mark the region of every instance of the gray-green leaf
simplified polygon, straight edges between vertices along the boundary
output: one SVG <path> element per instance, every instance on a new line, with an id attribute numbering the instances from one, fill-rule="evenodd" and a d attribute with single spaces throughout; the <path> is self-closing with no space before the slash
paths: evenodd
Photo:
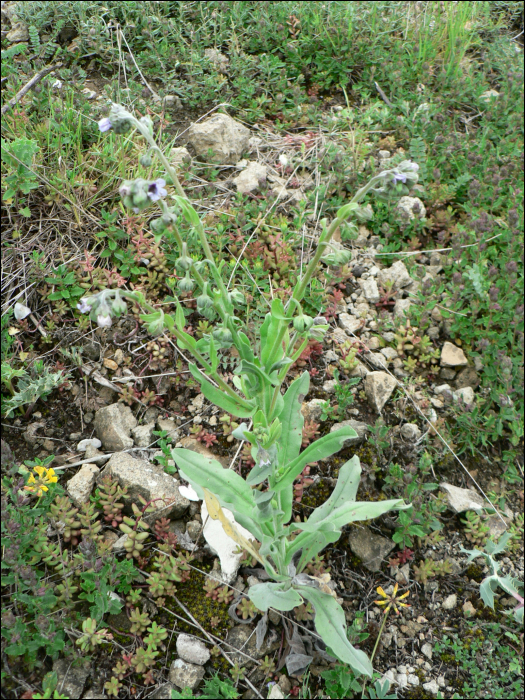
<path id="1" fill-rule="evenodd" d="M 315 612 L 314 626 L 324 642 L 341 661 L 350 665 L 357 672 L 372 677 L 373 667 L 365 652 L 355 649 L 347 639 L 345 617 L 343 610 L 333 597 L 315 588 L 303 586 L 298 588 L 299 593 L 313 605 Z"/>
<path id="2" fill-rule="evenodd" d="M 265 612 L 270 606 L 281 611 L 289 611 L 303 603 L 302 599 L 298 592 L 291 588 L 285 590 L 289 583 L 276 583 L 268 582 L 251 586 L 248 592 L 248 596 L 257 608 Z"/>

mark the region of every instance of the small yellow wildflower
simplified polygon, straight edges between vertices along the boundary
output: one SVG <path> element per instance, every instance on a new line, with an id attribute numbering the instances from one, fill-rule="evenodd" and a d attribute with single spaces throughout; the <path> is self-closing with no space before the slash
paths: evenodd
<path id="1" fill-rule="evenodd" d="M 58 478 L 52 468 L 48 469 L 41 466 L 34 467 L 34 471 L 37 475 L 37 479 L 33 473 L 29 477 L 27 484 L 24 488 L 26 490 L 36 494 L 39 499 L 44 493 L 42 492 L 47 492 L 48 488 L 47 484 L 56 483 Z"/>
<path id="2" fill-rule="evenodd" d="M 385 615 L 393 607 L 396 613 L 399 614 L 398 606 L 401 607 L 410 607 L 410 604 L 399 602 L 403 599 L 409 596 L 409 591 L 397 597 L 398 583 L 396 583 L 392 592 L 389 596 L 383 589 L 382 587 L 377 587 L 377 593 L 385 599 L 373 601 L 378 605 L 384 605 L 388 606 L 384 610 Z"/>

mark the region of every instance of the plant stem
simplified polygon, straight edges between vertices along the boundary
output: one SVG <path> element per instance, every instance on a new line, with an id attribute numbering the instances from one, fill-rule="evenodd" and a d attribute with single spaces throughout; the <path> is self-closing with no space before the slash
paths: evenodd
<path id="1" fill-rule="evenodd" d="M 155 152 L 163 164 L 175 187 L 179 195 L 187 199 L 187 195 L 181 185 L 176 172 L 156 142 L 146 125 L 142 124 L 139 120 L 133 118 L 134 124 L 141 134 L 146 140 L 150 146 Z"/>
<path id="2" fill-rule="evenodd" d="M 373 650 L 370 659 L 370 663 L 372 663 L 379 644 L 380 639 L 383 631 L 390 612 L 389 608 L 384 615 L 383 621 L 380 628 Z M 365 688 L 367 680 L 365 677 L 362 688 L 363 695 Z"/>
<path id="3" fill-rule="evenodd" d="M 336 217 L 332 222 L 327 230 L 321 234 L 315 255 L 308 265 L 304 275 L 295 288 L 292 297 L 295 301 L 300 302 L 323 254 L 326 247 L 336 230 L 343 223 L 344 218 Z M 374 177 L 364 186 L 358 190 L 350 202 L 356 204 L 379 182 L 384 179 L 385 171 Z M 274 354 L 282 341 L 286 329 L 285 322 L 281 322 L 281 326 L 277 335 L 271 355 L 270 360 L 270 364 L 273 360 Z M 291 319 L 291 308 L 287 313 L 287 318 Z"/>

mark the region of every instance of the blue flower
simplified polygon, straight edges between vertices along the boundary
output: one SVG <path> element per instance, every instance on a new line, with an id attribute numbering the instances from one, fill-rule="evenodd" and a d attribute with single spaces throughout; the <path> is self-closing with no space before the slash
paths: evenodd
<path id="1" fill-rule="evenodd" d="M 99 120 L 98 124 L 100 131 L 104 133 L 105 132 L 111 129 L 113 126 L 109 118 L 106 117 Z"/>
<path id="2" fill-rule="evenodd" d="M 405 173 L 399 172 L 395 172 L 393 178 L 394 176 L 394 182 L 398 182 L 406 183 L 407 179 L 407 177 Z"/>
<path id="3" fill-rule="evenodd" d="M 165 188 L 166 182 L 163 178 L 159 178 L 148 185 L 148 190 L 147 194 L 151 201 L 155 202 L 167 195 L 167 191 Z"/>

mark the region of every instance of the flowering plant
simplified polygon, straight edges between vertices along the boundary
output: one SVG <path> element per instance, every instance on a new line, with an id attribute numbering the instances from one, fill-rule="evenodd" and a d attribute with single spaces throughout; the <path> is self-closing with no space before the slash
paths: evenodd
<path id="1" fill-rule="evenodd" d="M 150 166 L 152 154 L 160 159 L 177 191 L 171 208 L 166 203 L 165 179 L 126 181 L 120 191 L 125 206 L 140 211 L 155 201 L 162 213 L 149 224 L 158 240 L 168 228 L 178 244 L 179 256 L 174 265 L 184 276 L 179 283 L 180 292 L 197 289 L 197 311 L 210 321 L 217 320 L 217 327 L 197 341 L 184 331 L 185 317 L 179 301 L 174 317 L 148 304 L 142 293 L 106 289 L 96 295 L 82 299 L 78 307 L 102 327 L 110 326 L 112 317 L 125 312 L 125 298 L 139 304 L 150 312 L 141 316 L 154 336 L 167 331 L 175 337 L 179 348 L 189 352 L 196 361 L 188 366 L 205 397 L 230 415 L 248 420 L 233 431 L 234 438 L 249 442 L 255 465 L 245 480 L 232 470 L 224 469 L 219 462 L 186 449 L 173 449 L 172 454 L 182 476 L 205 502 L 211 518 L 220 520 L 227 534 L 262 564 L 271 581 L 252 585 L 247 594 L 255 606 L 264 613 L 271 606 L 284 612 L 310 602 L 315 611 L 315 627 L 330 651 L 361 674 L 372 675 L 372 665 L 364 652 L 356 649 L 348 642 L 344 615 L 326 573 L 323 577 L 309 576 L 304 569 L 328 544 L 338 540 L 345 524 L 377 517 L 387 511 L 406 508 L 401 499 L 366 503 L 355 501 L 362 468 L 356 455 L 340 468 L 338 481 L 330 498 L 303 522 L 292 522 L 293 484 L 307 464 L 330 457 L 357 433 L 346 426 L 313 442 L 301 452 L 303 421 L 301 404 L 309 389 L 309 372 L 305 372 L 282 391 L 288 371 L 312 339 L 321 340 L 328 327 L 324 317 L 313 318 L 304 313 L 301 303 L 309 284 L 321 261 L 328 265 L 340 266 L 349 261 L 350 253 L 331 244 L 332 234 L 349 218 L 369 218 L 369 209 L 358 204 L 371 191 L 383 197 L 408 192 L 407 183 L 416 183 L 418 166 L 410 161 L 376 175 L 347 204 L 340 208 L 331 224 L 324 220 L 316 251 L 286 304 L 276 297 L 253 342 L 243 330 L 244 324 L 237 312 L 246 303 L 240 289 L 229 290 L 222 277 L 222 262 L 217 263 L 209 246 L 201 219 L 186 197 L 173 168 L 154 140 L 150 117 L 136 118 L 119 105 L 113 105 L 109 116 L 98 123 L 102 132 L 112 129 L 121 134 L 136 128 L 149 144 L 149 153 L 140 158 Z M 190 255 L 177 227 L 180 215 L 195 229 L 205 258 L 198 263 Z M 219 350 L 235 346 L 239 359 L 233 380 L 235 390 L 219 375 Z M 245 539 L 225 515 L 224 507 L 232 512 L 236 522 L 248 530 L 256 541 Z"/>
<path id="2" fill-rule="evenodd" d="M 43 493 L 48 491 L 48 484 L 57 483 L 58 478 L 52 468 L 48 469 L 42 466 L 34 466 L 34 473 L 31 473 L 25 486 L 24 489 L 35 494 L 38 498 L 42 497 Z"/>

